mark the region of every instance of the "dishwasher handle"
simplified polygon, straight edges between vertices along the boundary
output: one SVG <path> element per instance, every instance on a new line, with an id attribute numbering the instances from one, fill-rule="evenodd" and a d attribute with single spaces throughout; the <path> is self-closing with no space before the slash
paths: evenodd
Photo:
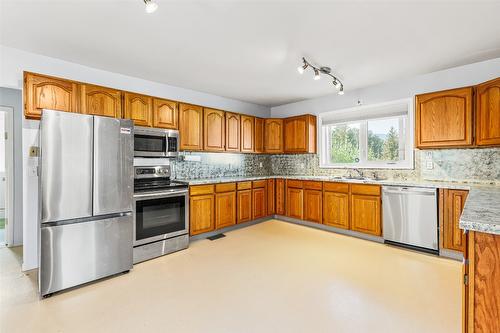
<path id="1" fill-rule="evenodd" d="M 404 195 L 416 194 L 423 195 L 429 195 L 431 196 L 436 195 L 436 189 L 434 188 L 409 187 L 407 187 L 387 186 L 382 188 L 382 192 L 385 193 L 397 194 Z"/>

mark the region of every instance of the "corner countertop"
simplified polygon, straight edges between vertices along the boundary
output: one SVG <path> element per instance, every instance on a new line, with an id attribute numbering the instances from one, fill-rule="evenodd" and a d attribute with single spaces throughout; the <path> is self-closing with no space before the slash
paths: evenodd
<path id="1" fill-rule="evenodd" d="M 469 192 L 461 218 L 459 225 L 461 229 L 475 231 L 500 235 L 500 186 L 496 185 L 483 185 L 468 183 L 431 181 L 419 180 L 381 180 L 369 179 L 363 180 L 339 178 L 328 176 L 310 176 L 300 175 L 274 176 L 251 176 L 211 178 L 199 179 L 176 179 L 191 185 L 213 184 L 220 183 L 250 181 L 274 178 L 279 179 L 291 179 L 354 183 L 373 184 L 392 186 L 414 186 L 432 188 L 437 188 L 460 189 L 469 190 Z"/>

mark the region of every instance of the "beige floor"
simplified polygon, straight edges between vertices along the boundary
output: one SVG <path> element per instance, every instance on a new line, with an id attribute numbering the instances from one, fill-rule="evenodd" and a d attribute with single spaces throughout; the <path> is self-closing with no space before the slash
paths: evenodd
<path id="1" fill-rule="evenodd" d="M 131 273 L 56 295 L 43 301 L 38 300 L 34 274 L 26 275 L 20 272 L 19 250 L 0 248 L 0 332 L 337 332 L 460 332 L 461 298 L 461 267 L 459 262 L 411 252 L 371 242 L 277 221 L 270 221 L 228 233 L 226 238 L 214 241 L 204 240 L 193 242 L 187 250 L 136 265 Z"/>

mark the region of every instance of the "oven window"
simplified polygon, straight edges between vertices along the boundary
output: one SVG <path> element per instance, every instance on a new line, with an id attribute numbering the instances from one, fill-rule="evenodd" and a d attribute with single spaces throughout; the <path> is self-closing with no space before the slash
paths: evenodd
<path id="1" fill-rule="evenodd" d="M 134 137 L 134 151 L 151 152 L 166 152 L 166 141 L 165 137 L 155 136 L 144 135 L 136 134 Z"/>
<path id="2" fill-rule="evenodd" d="M 136 240 L 141 240 L 146 238 L 168 234 L 173 232 L 185 230 L 186 229 L 185 220 L 185 196 L 180 196 L 174 197 L 142 200 L 136 202 Z"/>

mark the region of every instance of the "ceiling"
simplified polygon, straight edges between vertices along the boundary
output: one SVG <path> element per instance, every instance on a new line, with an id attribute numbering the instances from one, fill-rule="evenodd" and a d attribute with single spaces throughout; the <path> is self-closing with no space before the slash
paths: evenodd
<path id="1" fill-rule="evenodd" d="M 334 1 L 274 1 L 156 0 L 160 7 L 154 14 L 145 14 L 143 0 L 52 0 L 25 1 L 21 0 L 1 0 L 0 44 L 97 68 L 159 82 L 268 106 L 274 106 L 329 94 L 335 92 L 330 80 L 324 79 L 313 81 L 311 72 L 299 75 L 296 69 L 303 55 L 313 63 L 333 67 L 333 73 L 343 80 L 346 92 L 378 83 L 488 59 L 500 57 L 500 1 Z"/>

